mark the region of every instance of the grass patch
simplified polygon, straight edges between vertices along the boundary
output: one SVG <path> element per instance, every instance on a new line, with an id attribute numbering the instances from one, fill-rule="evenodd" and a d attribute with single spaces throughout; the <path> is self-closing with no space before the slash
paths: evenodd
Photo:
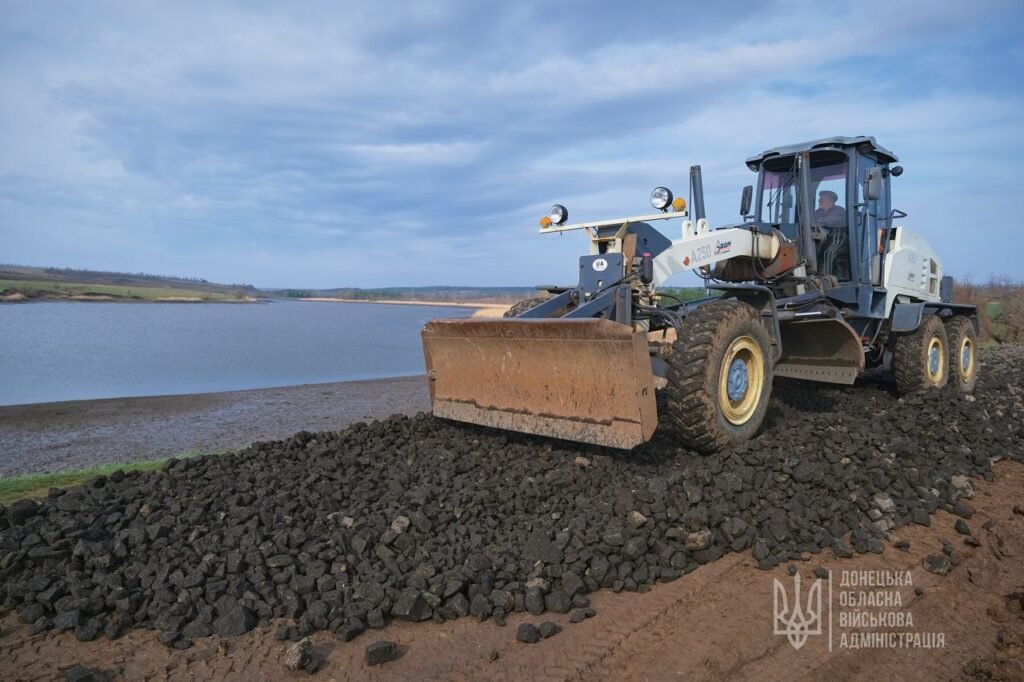
<path id="1" fill-rule="evenodd" d="M 0 504 L 6 505 L 16 500 L 26 498 L 36 498 L 45 496 L 50 488 L 67 488 L 79 485 L 97 476 L 109 475 L 118 470 L 128 471 L 151 471 L 161 469 L 169 458 L 126 463 L 111 463 L 92 468 L 37 474 L 28 474 L 10 477 L 0 477 Z M 193 451 L 174 456 L 177 460 L 205 455 L 217 455 L 223 453 Z"/>
<path id="2" fill-rule="evenodd" d="M 31 298 L 90 296 L 94 297 L 103 296 L 119 299 L 138 300 L 153 300 L 171 298 L 192 299 L 206 301 L 222 301 L 237 300 L 237 296 L 180 288 L 112 285 L 55 281 L 19 280 L 8 280 L 0 279 L 0 291 L 14 291 Z"/>

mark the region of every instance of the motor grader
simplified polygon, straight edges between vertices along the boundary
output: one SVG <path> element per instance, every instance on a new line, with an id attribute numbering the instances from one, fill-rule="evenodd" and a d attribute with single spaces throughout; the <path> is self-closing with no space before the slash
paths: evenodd
<path id="1" fill-rule="evenodd" d="M 506 320 L 449 319 L 429 321 L 422 335 L 433 412 L 437 417 L 629 450 L 651 438 L 659 421 L 656 391 L 664 392 L 663 407 L 683 446 L 706 453 L 753 437 L 763 422 L 774 377 L 851 385 L 867 368 L 891 371 L 900 394 L 936 390 L 952 383 L 956 390 L 970 393 L 977 379 L 975 307 L 952 303 L 952 277 L 944 276 L 939 258 L 920 235 L 897 223 L 907 215 L 891 206 L 892 179 L 903 174 L 895 155 L 867 136 L 830 138 L 771 149 L 747 159 L 747 167 L 758 174 L 756 185 L 743 188 L 739 223 L 711 230 L 706 219 L 700 166 L 690 169 L 690 204 L 660 186 L 650 194 L 654 214 L 568 225 L 566 207 L 556 204 L 541 221 L 541 235 L 583 230 L 590 238 L 590 254 L 580 258 L 578 283 L 570 287 L 547 287 L 549 296 L 514 306 Z M 675 299 L 658 289 L 671 275 L 696 271 L 711 295 L 693 302 Z M 676 223 L 678 238 L 671 240 L 653 225 Z"/>

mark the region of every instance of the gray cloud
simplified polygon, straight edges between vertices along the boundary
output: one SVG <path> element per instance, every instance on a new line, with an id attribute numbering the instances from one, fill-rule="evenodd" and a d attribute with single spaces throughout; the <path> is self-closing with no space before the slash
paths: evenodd
<path id="1" fill-rule="evenodd" d="M 167 272 L 263 285 L 526 284 L 570 277 L 581 240 L 536 236 L 536 220 L 554 199 L 567 203 L 576 218 L 642 213 L 650 186 L 667 183 L 683 189 L 689 163 L 703 164 L 712 219 L 731 221 L 740 186 L 752 180 L 741 159 L 768 146 L 833 134 L 874 134 L 908 161 L 896 200 L 937 243 L 951 271 L 983 274 L 1011 271 L 1016 263 L 972 240 L 952 206 L 1004 240 L 1016 240 L 1006 219 L 1013 214 L 1011 179 L 1021 151 L 1021 91 L 992 76 L 990 59 L 1021 63 L 1021 39 L 1002 33 L 1008 14 L 1023 14 L 1013 3 L 882 3 L 823 9 L 816 2 L 738 3 L 692 10 L 677 3 L 595 12 L 586 4 L 527 3 L 505 8 L 463 1 L 390 7 L 359 3 L 274 6 L 116 3 L 73 6 L 9 5 L 0 28 L 0 233 L 0 261 Z"/>

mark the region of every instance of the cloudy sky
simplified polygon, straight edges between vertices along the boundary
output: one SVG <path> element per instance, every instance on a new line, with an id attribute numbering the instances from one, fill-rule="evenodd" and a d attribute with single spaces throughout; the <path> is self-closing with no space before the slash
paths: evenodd
<path id="1" fill-rule="evenodd" d="M 0 262 L 184 275 L 260 286 L 517 285 L 574 281 L 575 258 L 588 248 L 582 234 L 539 237 L 536 222 L 555 200 L 568 206 L 573 220 L 649 213 L 648 194 L 659 183 L 685 193 L 690 164 L 703 165 L 709 216 L 715 224 L 736 219 L 741 186 L 754 181 L 742 160 L 771 146 L 832 135 L 872 135 L 898 155 L 907 172 L 894 183 L 894 206 L 911 214 L 903 223 L 930 235 L 948 271 L 958 276 L 1020 275 L 1024 246 L 1020 168 L 1024 160 L 1024 6 L 1019 0 L 932 1 L 627 3 L 434 1 L 385 3 L 350 0 L 341 3 L 197 2 L 0 2 Z"/>

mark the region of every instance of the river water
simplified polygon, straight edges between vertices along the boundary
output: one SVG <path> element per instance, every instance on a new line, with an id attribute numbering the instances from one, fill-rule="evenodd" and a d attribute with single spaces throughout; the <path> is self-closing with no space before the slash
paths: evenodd
<path id="1" fill-rule="evenodd" d="M 458 318 L 471 316 L 471 308 L 285 301 L 262 304 L 144 304 L 81 302 L 52 302 L 0 305 L 0 405 L 117 397 L 211 392 L 411 375 L 425 371 L 419 333 L 426 321 L 439 317 Z"/>

